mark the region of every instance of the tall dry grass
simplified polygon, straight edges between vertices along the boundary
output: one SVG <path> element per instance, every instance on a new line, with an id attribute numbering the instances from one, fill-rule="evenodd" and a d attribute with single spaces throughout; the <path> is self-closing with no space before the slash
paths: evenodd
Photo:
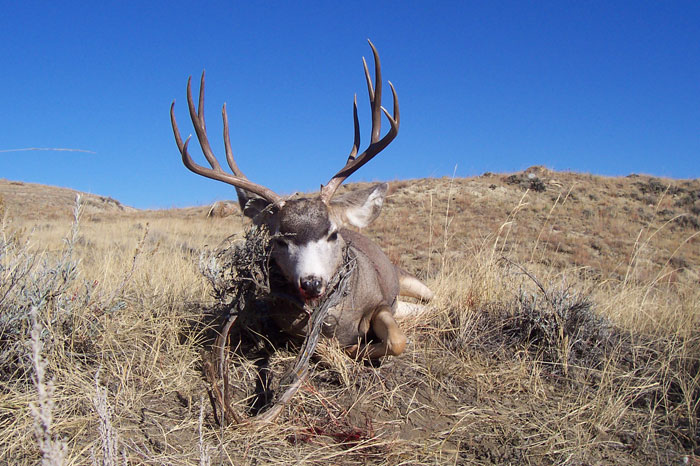
<path id="1" fill-rule="evenodd" d="M 559 259 L 578 254 L 569 244 L 583 241 L 569 219 L 581 186 L 562 183 L 556 194 L 544 199 L 541 193 L 494 187 L 449 180 L 425 186 L 399 186 L 387 203 L 384 222 L 370 231 L 399 264 L 425 278 L 437 295 L 424 315 L 401 322 L 411 341 L 406 354 L 375 365 L 350 360 L 332 339 L 321 344 L 310 377 L 277 424 L 260 427 L 219 427 L 212 415 L 201 370 L 202 356 L 210 336 L 207 316 L 218 306 L 198 266 L 200 251 L 243 229 L 237 220 L 177 218 L 160 212 L 87 218 L 80 221 L 4 222 L 2 230 L 2 321 L 0 341 L 4 364 L 0 386 L 0 463 L 34 464 L 46 456 L 35 426 L 32 403 L 41 403 L 36 387 L 36 356 L 32 355 L 31 292 L 46 298 L 36 309 L 45 381 L 53 382 L 50 439 L 65 446 L 65 464 L 613 464 L 669 464 L 697 454 L 700 387 L 700 292 L 697 283 L 697 264 L 675 267 L 672 257 L 691 257 L 698 242 L 692 231 L 679 239 L 671 224 L 649 216 L 623 252 L 628 264 L 599 270 Z M 277 342 L 275 351 L 248 342 L 231 356 L 238 412 L 249 410 L 262 359 L 266 359 L 274 382 L 295 357 L 295 346 Z M 501 197 L 498 222 L 486 216 L 473 224 L 473 213 L 495 209 L 483 205 L 491 194 Z M 622 217 L 604 221 L 608 229 L 629 230 Z M 424 217 L 408 216 L 408 211 L 427 213 Z M 596 242 L 613 241 L 601 235 Z"/>

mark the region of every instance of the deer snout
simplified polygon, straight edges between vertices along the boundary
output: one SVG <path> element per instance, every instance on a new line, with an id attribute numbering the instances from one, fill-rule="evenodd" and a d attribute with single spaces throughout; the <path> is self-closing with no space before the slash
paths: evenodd
<path id="1" fill-rule="evenodd" d="M 325 289 L 325 284 L 324 280 L 319 277 L 313 276 L 301 277 L 299 284 L 299 288 L 304 298 L 309 299 L 320 297 L 324 293 Z"/>

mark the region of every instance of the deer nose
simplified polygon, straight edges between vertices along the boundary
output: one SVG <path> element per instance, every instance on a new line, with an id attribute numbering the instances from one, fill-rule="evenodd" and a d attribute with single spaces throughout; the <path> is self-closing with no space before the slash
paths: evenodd
<path id="1" fill-rule="evenodd" d="M 322 279 L 318 277 L 312 276 L 300 278 L 300 289 L 305 297 L 318 297 L 323 293 L 324 289 L 324 283 Z"/>

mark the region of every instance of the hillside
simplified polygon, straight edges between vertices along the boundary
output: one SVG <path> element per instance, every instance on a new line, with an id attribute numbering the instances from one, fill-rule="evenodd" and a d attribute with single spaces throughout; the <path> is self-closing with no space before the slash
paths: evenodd
<path id="1" fill-rule="evenodd" d="M 220 245 L 240 240 L 246 223 L 238 214 L 223 218 L 206 218 L 208 207 L 151 211 L 120 208 L 116 201 L 94 201 L 105 209 L 86 210 L 77 228 L 72 228 L 70 211 L 75 199 L 63 198 L 60 216 L 48 217 L 46 194 L 56 188 L 2 182 L 3 206 L 11 213 L 26 209 L 44 214 L 11 215 L 0 237 L 0 393 L 0 463 L 35 464 L 43 457 L 37 437 L 64 443 L 71 464 L 109 463 L 132 464 L 680 464 L 700 457 L 700 180 L 673 180 L 640 175 L 605 177 L 532 168 L 520 173 L 392 182 L 381 217 L 365 231 L 381 245 L 393 261 L 422 278 L 437 294 L 423 315 L 399 323 L 410 339 L 405 354 L 373 364 L 352 360 L 331 340 L 321 340 L 310 376 L 276 422 L 263 428 L 247 425 L 220 427 L 209 400 L 213 389 L 203 375 L 204 361 L 226 303 L 214 295 L 219 288 L 201 270 L 221 270 Z M 291 341 L 280 341 L 252 326 L 228 362 L 236 411 L 249 414 L 258 377 L 270 375 L 276 384 L 299 350 Z M 36 385 L 37 353 L 47 365 L 44 384 L 53 381 L 51 426 L 37 432 L 30 404 L 42 401 Z M 38 309 L 38 324 L 33 324 L 27 312 Z"/>
<path id="2" fill-rule="evenodd" d="M 72 214 L 75 199 L 78 194 L 83 198 L 84 211 L 86 215 L 107 213 L 106 214 L 126 212 L 132 212 L 136 209 L 124 205 L 112 198 L 79 192 L 68 188 L 57 187 L 25 182 L 0 179 L 0 200 L 4 205 L 7 213 L 10 217 L 24 219 L 54 219 L 69 218 Z"/>
<path id="3" fill-rule="evenodd" d="M 494 252 L 524 261 L 534 260 L 561 270 L 575 268 L 599 278 L 623 278 L 638 247 L 645 246 L 644 256 L 634 258 L 650 266 L 667 265 L 678 272 L 700 274 L 700 239 L 696 235 L 700 230 L 700 180 L 676 180 L 637 175 L 616 178 L 565 172 L 554 172 L 541 167 L 532 167 L 526 171 L 510 175 L 485 174 L 479 177 L 463 179 L 429 179 L 394 182 L 383 215 L 369 230 L 397 260 L 414 271 L 436 266 L 430 256 L 467 257 L 495 240 Z M 410 248 L 406 246 L 407 234 L 413 236 Z"/>
<path id="4" fill-rule="evenodd" d="M 675 180 L 642 175 L 608 177 L 566 172 L 554 172 L 542 167 L 532 167 L 524 172 L 506 175 L 487 173 L 479 177 L 448 179 L 425 179 L 391 182 L 389 195 L 382 216 L 368 230 L 398 264 L 419 273 L 435 272 L 434 258 L 445 254 L 462 258 L 499 234 L 505 242 L 496 245 L 499 253 L 515 253 L 519 259 L 536 259 L 560 269 L 579 267 L 598 277 L 623 277 L 636 246 L 656 229 L 661 228 L 651 251 L 642 260 L 658 265 L 666 262 L 677 271 L 698 271 L 700 248 L 692 247 L 698 241 L 694 238 L 677 250 L 680 244 L 700 229 L 700 180 Z M 76 193 L 83 197 L 84 218 L 96 216 L 103 220 L 115 215 L 144 219 L 155 218 L 204 218 L 210 206 L 143 211 L 126 206 L 114 199 L 63 188 L 0 179 L 0 199 L 10 217 L 22 221 L 71 219 Z M 230 219 L 242 226 L 239 213 Z M 347 189 L 364 185 L 350 183 Z M 415 247 L 405 247 L 409 240 Z"/>

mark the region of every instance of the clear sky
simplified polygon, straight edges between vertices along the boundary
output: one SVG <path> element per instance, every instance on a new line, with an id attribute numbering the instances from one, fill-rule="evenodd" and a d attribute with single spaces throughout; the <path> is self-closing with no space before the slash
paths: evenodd
<path id="1" fill-rule="evenodd" d="M 450 176 L 470 176 L 490 172 L 514 172 L 534 165 L 606 175 L 642 173 L 679 178 L 700 178 L 700 1 L 513 1 L 367 1 L 89 2 L 24 0 L 3 2 L 0 24 L 0 150 L 40 147 L 76 148 L 95 152 L 0 152 L 0 178 L 62 186 L 116 198 L 126 204 L 142 208 L 196 205 L 236 196 L 231 186 L 192 174 L 183 167 L 170 128 L 169 105 L 176 98 L 176 115 L 184 136 L 193 132 L 186 110 L 185 89 L 187 77 L 207 70 L 207 125 L 215 153 L 224 161 L 220 116 L 221 103 L 228 103 L 232 145 L 240 168 L 252 179 L 282 194 L 316 189 L 343 165 L 352 142 L 352 97 L 357 92 L 364 145 L 369 138 L 368 105 L 360 57 L 372 55 L 365 39 L 370 38 L 380 51 L 384 77 L 395 84 L 401 105 L 400 135 L 385 151 L 348 180 L 363 181 Z M 191 152 L 204 164 L 195 142 Z M 386 93 L 384 105 L 390 107 L 390 94 Z"/>

